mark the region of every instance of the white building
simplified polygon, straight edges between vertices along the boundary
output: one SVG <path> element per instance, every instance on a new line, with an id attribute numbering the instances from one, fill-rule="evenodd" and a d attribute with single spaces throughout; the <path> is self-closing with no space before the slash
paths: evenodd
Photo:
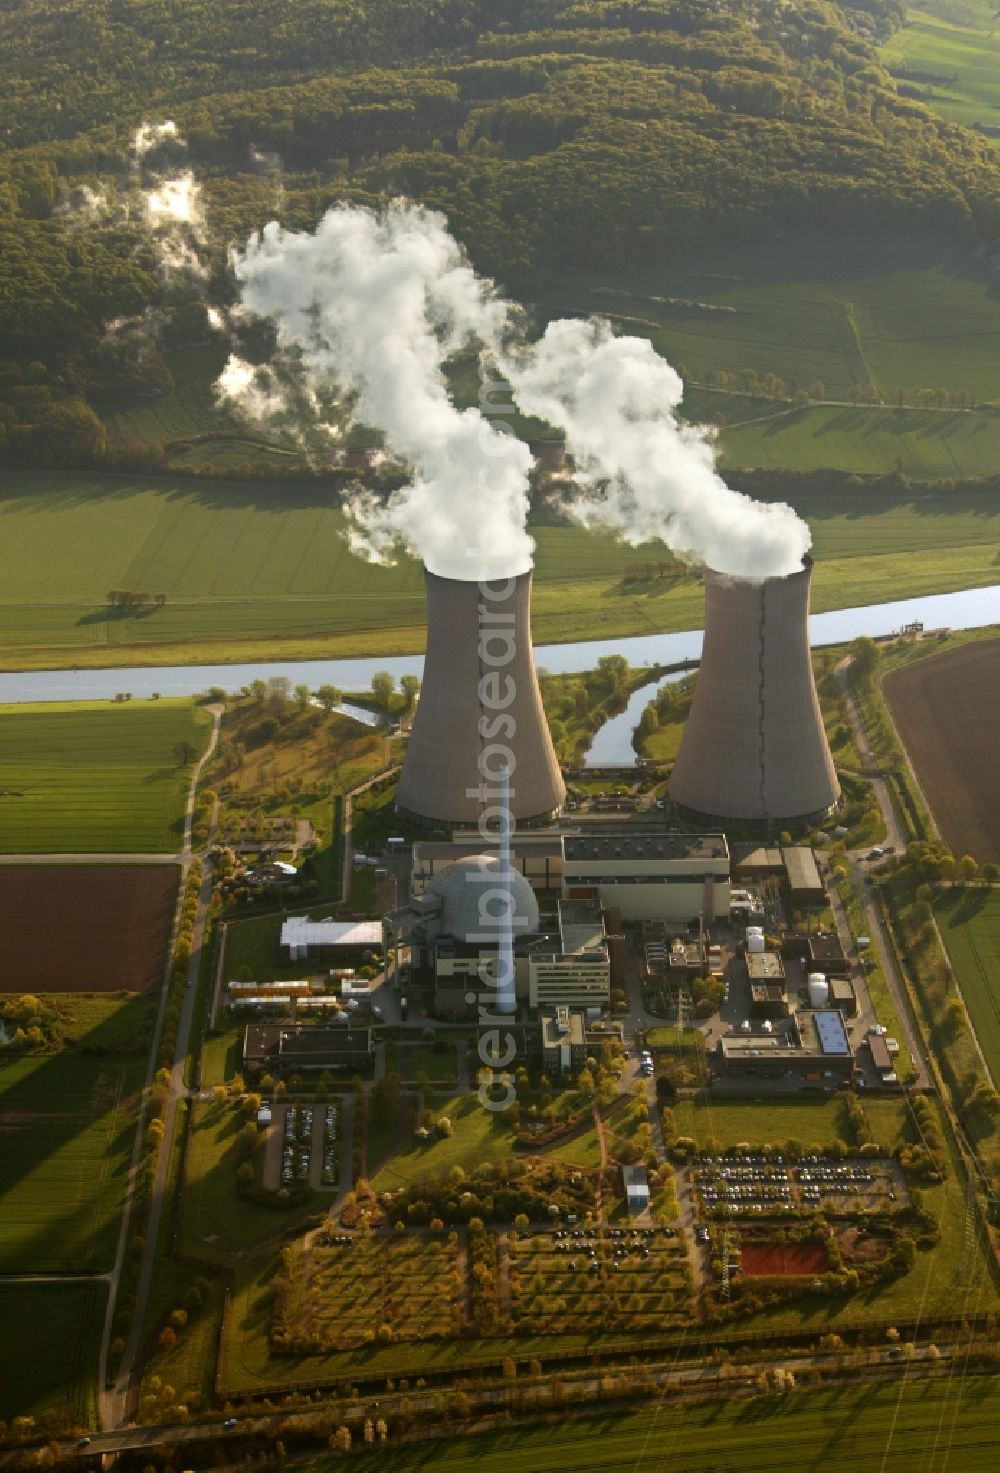
<path id="1" fill-rule="evenodd" d="M 619 911 L 624 920 L 657 919 L 688 922 L 701 915 L 705 924 L 730 917 L 730 858 L 726 838 L 722 833 L 699 835 L 637 829 L 612 833 L 564 835 L 563 893 L 566 897 L 598 899 L 605 909 Z"/>

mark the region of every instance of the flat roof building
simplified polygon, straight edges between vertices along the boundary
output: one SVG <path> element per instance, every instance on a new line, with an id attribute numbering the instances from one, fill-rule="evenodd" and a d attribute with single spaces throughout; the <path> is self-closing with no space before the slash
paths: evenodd
<path id="1" fill-rule="evenodd" d="M 843 1020 L 835 1010 L 819 1010 L 800 1014 L 780 1031 L 740 1031 L 723 1037 L 718 1042 L 715 1055 L 717 1065 L 727 1074 L 749 1074 L 775 1079 L 794 1077 L 832 1087 L 836 1083 L 852 1076 L 854 1065 L 853 1053 Z"/>
<path id="2" fill-rule="evenodd" d="M 540 1024 L 543 1067 L 553 1078 L 568 1073 L 578 1073 L 583 1066 L 586 1058 L 586 1032 L 584 1014 L 562 1005 L 543 1009 Z"/>
<path id="3" fill-rule="evenodd" d="M 263 1068 L 270 1072 L 289 1073 L 308 1071 L 342 1071 L 363 1072 L 372 1066 L 374 1054 L 371 1030 L 340 1026 L 328 1028 L 314 1027 L 303 1028 L 280 1025 L 249 1025 L 244 1034 L 243 1063 L 246 1069 Z"/>
<path id="4" fill-rule="evenodd" d="M 781 853 L 791 899 L 794 904 L 810 904 L 821 903 L 825 896 L 825 890 L 812 849 L 806 846 L 783 846 Z"/>
<path id="5" fill-rule="evenodd" d="M 624 920 L 660 919 L 689 921 L 701 915 L 706 924 L 728 918 L 730 898 L 730 858 L 724 834 L 673 834 L 639 828 L 608 833 L 566 834 L 564 840 L 563 894 L 569 898 L 594 897 L 605 907 L 619 911 Z"/>
<path id="6" fill-rule="evenodd" d="M 381 950 L 383 943 L 383 928 L 381 922 L 361 921 L 316 921 L 300 916 L 286 918 L 282 925 L 279 944 L 283 952 L 287 952 L 290 961 L 303 960 L 310 956 L 320 956 L 332 954 L 348 949 L 364 949 Z"/>

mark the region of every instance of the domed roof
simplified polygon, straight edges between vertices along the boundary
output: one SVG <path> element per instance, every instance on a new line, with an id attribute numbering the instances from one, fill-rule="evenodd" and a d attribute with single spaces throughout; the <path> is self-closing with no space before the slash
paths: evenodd
<path id="1" fill-rule="evenodd" d="M 443 933 L 467 942 L 497 943 L 499 939 L 498 921 L 504 914 L 503 902 L 496 892 L 499 887 L 500 864 L 497 856 L 484 853 L 456 861 L 438 874 L 426 890 L 441 899 L 441 928 Z M 536 933 L 539 925 L 538 904 L 530 884 L 519 871 L 513 869 L 509 881 L 512 903 L 512 922 L 515 935 Z"/>

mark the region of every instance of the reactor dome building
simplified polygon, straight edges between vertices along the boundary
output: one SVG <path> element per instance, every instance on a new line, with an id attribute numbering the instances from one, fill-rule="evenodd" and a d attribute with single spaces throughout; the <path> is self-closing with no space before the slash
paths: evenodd
<path id="1" fill-rule="evenodd" d="M 396 810 L 428 826 L 448 828 L 475 826 L 496 802 L 502 766 L 510 768 L 510 812 L 517 825 L 548 822 L 557 815 L 565 799 L 565 788 L 545 717 L 533 655 L 530 626 L 531 572 L 482 584 L 442 577 L 426 570 L 427 644 L 421 691 L 397 791 Z"/>
<path id="2" fill-rule="evenodd" d="M 756 581 L 706 570 L 704 644 L 692 702 L 670 784 L 670 796 L 682 815 L 698 820 L 746 822 L 766 828 L 796 826 L 822 821 L 838 802 L 840 790 L 823 723 L 811 665 L 808 620 L 812 561 L 806 558 L 800 571 Z"/>

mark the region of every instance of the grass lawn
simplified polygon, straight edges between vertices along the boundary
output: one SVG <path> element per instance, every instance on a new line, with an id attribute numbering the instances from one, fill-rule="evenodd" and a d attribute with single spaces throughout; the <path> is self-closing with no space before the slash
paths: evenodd
<path id="1" fill-rule="evenodd" d="M 285 1212 L 248 1201 L 237 1194 L 236 1176 L 242 1157 L 238 1148 L 238 1137 L 248 1117 L 239 1104 L 196 1103 L 192 1108 L 182 1187 L 180 1221 L 177 1239 L 178 1248 L 198 1258 L 231 1253 L 249 1245 L 269 1233 L 279 1232 L 288 1220 Z"/>
<path id="2" fill-rule="evenodd" d="M 454 1133 L 449 1137 L 434 1136 L 429 1143 L 411 1139 L 384 1164 L 371 1183 L 376 1192 L 410 1185 L 431 1172 L 446 1171 L 455 1164 L 470 1172 L 486 1161 L 504 1160 L 513 1153 L 512 1133 L 502 1114 L 485 1110 L 474 1096 L 461 1096 L 436 1105 L 436 1114 L 451 1119 Z"/>
<path id="3" fill-rule="evenodd" d="M 183 815 L 192 769 L 179 764 L 173 748 L 184 740 L 199 754 L 207 743 L 212 718 L 188 700 L 152 701 L 18 705 L 0 708 L 4 737 L 0 754 L 0 853 L 86 852 L 172 852 L 180 849 Z"/>
<path id="4" fill-rule="evenodd" d="M 908 6 L 906 23 L 881 50 L 881 61 L 891 70 L 899 84 L 916 88 L 923 101 L 949 120 L 971 126 L 978 122 L 997 128 L 997 109 L 1000 104 L 1000 41 L 995 28 L 996 7 L 988 0 L 915 0 Z"/>
<path id="5" fill-rule="evenodd" d="M 940 891 L 934 903 L 939 927 L 981 1047 L 995 1082 L 1000 1080 L 1000 892 L 990 889 Z"/>
<path id="6" fill-rule="evenodd" d="M 8 476 L 0 493 L 0 663 L 8 668 L 100 665 L 415 652 L 424 646 L 424 603 L 421 571 L 413 561 L 375 568 L 351 556 L 342 537 L 343 516 L 322 488 L 201 484 L 121 477 L 18 475 Z M 900 501 L 846 496 L 802 498 L 798 506 L 814 528 L 817 563 L 813 586 L 814 611 L 993 583 L 1000 546 L 1000 520 L 987 500 Z M 680 572 L 638 585 L 626 574 L 665 556 L 659 544 L 631 549 L 607 535 L 568 526 L 534 526 L 537 548 L 532 627 L 536 644 L 700 627 L 704 600 L 697 576 Z M 107 619 L 105 589 L 118 586 L 164 591 L 167 603 L 145 617 Z"/>
<path id="7" fill-rule="evenodd" d="M 718 1102 L 702 1091 L 694 1100 L 679 1100 L 671 1107 L 678 1136 L 691 1136 L 702 1149 L 712 1140 L 724 1148 L 745 1141 L 752 1145 L 779 1144 L 794 1139 L 805 1145 L 821 1145 L 836 1138 L 851 1140 L 843 1100 L 817 1097 L 795 1099 L 765 1098 Z"/>
<path id="8" fill-rule="evenodd" d="M 995 1463 L 995 1426 L 1000 1414 L 1000 1377 L 947 1378 L 934 1383 L 912 1378 L 895 1384 L 799 1391 L 789 1396 L 660 1405 L 626 1413 L 603 1408 L 569 1428 L 561 1417 L 543 1426 L 506 1430 L 495 1428 L 479 1437 L 452 1437 L 393 1450 L 393 1473 L 536 1473 L 660 1473 L 667 1467 L 690 1473 L 715 1473 L 736 1468 L 745 1473 L 855 1473 L 859 1469 L 877 1469 L 881 1473 L 909 1473 L 922 1467 L 990 1473 Z M 359 1473 L 374 1473 L 385 1465 L 385 1451 L 359 1451 L 350 1464 Z M 331 1455 L 303 1465 L 305 1473 L 332 1473 L 343 1466 L 342 1455 Z M 926 1460 L 930 1449 L 938 1449 L 933 1465 Z"/>
<path id="9" fill-rule="evenodd" d="M 58 1424 L 91 1429 L 96 1425 L 98 1356 L 105 1308 L 105 1285 L 54 1284 L 0 1285 L 0 1319 L 7 1331 L 0 1339 L 0 1418 L 9 1423 L 15 1416 L 33 1417 L 40 1427 L 47 1416 Z"/>
<path id="10" fill-rule="evenodd" d="M 3 1123 L 3 1149 L 0 1153 L 0 1274 L 68 1271 L 76 1273 L 109 1270 L 113 1259 L 135 1127 L 136 1094 L 144 1073 L 143 1061 L 55 1054 L 7 1060 L 0 1067 L 0 1119 Z"/>

